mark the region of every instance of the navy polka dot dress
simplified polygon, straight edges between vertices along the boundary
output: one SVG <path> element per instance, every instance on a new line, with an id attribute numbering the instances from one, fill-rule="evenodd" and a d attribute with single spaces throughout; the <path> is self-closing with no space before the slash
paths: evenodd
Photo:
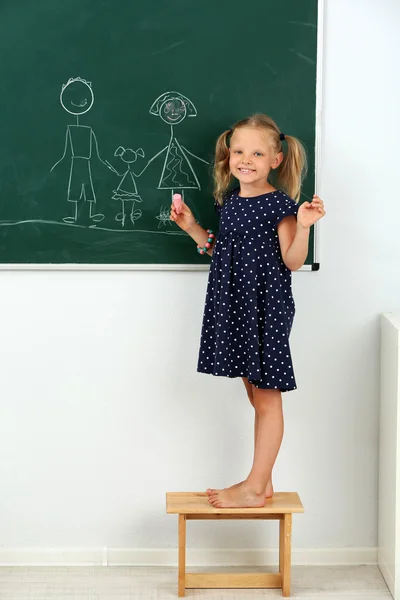
<path id="1" fill-rule="evenodd" d="M 229 193 L 222 207 L 216 203 L 216 209 L 220 216 L 220 229 L 217 235 L 211 262 L 206 297 L 197 370 L 202 373 L 231 377 L 247 377 L 249 382 L 262 389 L 295 390 L 296 386 L 289 344 L 289 337 L 294 317 L 295 309 L 291 288 L 291 272 L 285 265 L 281 255 L 277 230 L 278 223 L 289 215 L 297 215 L 298 204 L 280 190 L 258 196 L 246 198 L 239 196 L 239 189 Z"/>

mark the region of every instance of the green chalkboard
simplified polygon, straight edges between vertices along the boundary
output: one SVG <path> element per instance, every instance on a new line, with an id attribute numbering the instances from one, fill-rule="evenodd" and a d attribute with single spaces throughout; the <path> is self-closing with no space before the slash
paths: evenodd
<path id="1" fill-rule="evenodd" d="M 66 0 L 62 3 L 52 0 L 3 0 L 0 5 L 0 90 L 0 264 L 5 265 L 188 265 L 204 265 L 209 259 L 198 255 L 193 241 L 168 219 L 172 192 L 181 192 L 202 226 L 215 228 L 217 224 L 213 205 L 211 172 L 215 139 L 235 121 L 258 111 L 272 115 L 283 132 L 299 137 L 308 149 L 309 165 L 303 200 L 314 193 L 317 31 L 318 0 L 253 0 L 249 6 L 238 0 L 153 0 Z M 307 265 L 314 263 L 314 242 L 311 238 Z"/>

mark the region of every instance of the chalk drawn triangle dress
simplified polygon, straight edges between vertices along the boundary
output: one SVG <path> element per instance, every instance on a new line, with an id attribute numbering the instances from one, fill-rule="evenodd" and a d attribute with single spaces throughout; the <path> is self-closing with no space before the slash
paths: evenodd
<path id="1" fill-rule="evenodd" d="M 166 150 L 166 154 L 163 168 L 158 186 L 158 189 L 200 189 L 200 184 L 185 151 L 174 136 L 171 136 L 170 142 Z"/>

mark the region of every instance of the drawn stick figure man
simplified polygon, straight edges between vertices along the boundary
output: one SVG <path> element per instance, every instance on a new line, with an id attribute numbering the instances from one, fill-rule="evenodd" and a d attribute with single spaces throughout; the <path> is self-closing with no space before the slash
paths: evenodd
<path id="1" fill-rule="evenodd" d="M 76 116 L 76 123 L 67 126 L 63 156 L 52 166 L 51 171 L 66 158 L 67 154 L 71 161 L 67 195 L 67 200 L 73 204 L 72 216 L 66 216 L 63 220 L 67 223 L 76 223 L 78 219 L 78 203 L 89 204 L 89 216 L 93 223 L 101 222 L 104 218 L 104 214 L 94 212 L 94 207 L 96 203 L 96 197 L 92 179 L 91 164 L 94 146 L 97 157 L 105 166 L 115 172 L 114 167 L 100 157 L 97 139 L 92 127 L 80 125 L 79 117 L 90 110 L 94 102 L 94 95 L 91 83 L 79 77 L 69 79 L 67 83 L 63 84 L 60 96 L 61 105 L 70 114 Z"/>

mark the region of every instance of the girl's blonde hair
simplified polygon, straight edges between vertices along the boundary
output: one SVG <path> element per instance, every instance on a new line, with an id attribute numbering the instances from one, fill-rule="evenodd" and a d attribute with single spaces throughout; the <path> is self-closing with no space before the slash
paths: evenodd
<path id="1" fill-rule="evenodd" d="M 232 177 L 229 166 L 229 159 L 230 153 L 227 139 L 239 128 L 248 127 L 262 128 L 269 136 L 273 149 L 276 153 L 283 152 L 282 142 L 280 138 L 281 133 L 275 122 L 267 115 L 260 113 L 235 123 L 232 128 L 222 133 L 217 140 L 214 165 L 214 196 L 218 203 L 222 205 L 224 196 L 232 181 Z M 277 173 L 276 179 L 277 187 L 286 193 L 297 202 L 300 198 L 301 186 L 307 171 L 307 158 L 304 146 L 298 139 L 292 136 L 284 135 L 287 143 L 287 150 L 280 166 L 276 169 Z"/>

